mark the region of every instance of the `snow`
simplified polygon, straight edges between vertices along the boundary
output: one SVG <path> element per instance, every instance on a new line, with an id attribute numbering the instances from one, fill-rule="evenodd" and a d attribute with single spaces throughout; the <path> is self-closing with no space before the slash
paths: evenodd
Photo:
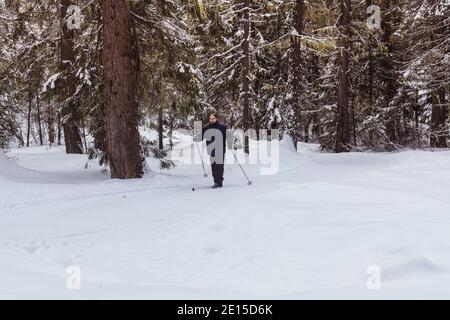
<path id="1" fill-rule="evenodd" d="M 49 77 L 49 79 L 45 82 L 43 86 L 43 91 L 41 92 L 47 92 L 49 86 L 51 88 L 49 89 L 54 89 L 56 84 L 56 82 L 60 76 L 60 74 L 58 73 L 55 74 Z"/>
<path id="2" fill-rule="evenodd" d="M 93 161 L 86 168 L 86 156 L 65 155 L 62 147 L 36 147 L 12 150 L 0 155 L 0 298 L 57 298 L 80 299 L 90 298 L 211 299 L 247 299 L 358 298 L 366 299 L 419 298 L 450 298 L 450 196 L 450 152 L 409 151 L 391 154 L 381 153 L 328 154 L 319 152 L 316 145 L 300 144 L 300 152 L 296 152 L 287 140 L 281 144 L 280 171 L 273 176 L 262 176 L 257 165 L 244 165 L 255 183 L 248 187 L 237 165 L 229 164 L 225 170 L 225 187 L 219 191 L 200 188 L 211 184 L 210 178 L 203 178 L 201 165 L 181 165 L 170 172 L 160 172 L 157 161 L 147 160 L 155 173 L 140 180 L 114 181 Z M 67 268 L 73 264 L 81 268 L 81 289 L 72 291 L 67 288 Z M 369 290 L 366 285 L 369 276 L 365 271 L 371 266 L 378 266 L 381 272 L 381 290 Z"/>

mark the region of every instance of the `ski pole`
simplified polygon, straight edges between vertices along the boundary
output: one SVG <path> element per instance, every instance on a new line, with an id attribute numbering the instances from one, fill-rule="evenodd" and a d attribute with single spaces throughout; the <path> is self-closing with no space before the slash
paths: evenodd
<path id="1" fill-rule="evenodd" d="M 197 141 L 196 140 L 196 144 L 199 155 L 202 163 L 202 167 L 204 172 L 204 175 L 202 175 L 206 178 L 208 175 L 206 171 L 205 166 L 203 160 L 202 154 L 201 154 L 199 146 Z"/>
<path id="2" fill-rule="evenodd" d="M 248 177 L 245 171 L 239 161 L 235 153 L 234 152 L 233 150 L 232 152 L 236 161 L 244 175 L 248 183 L 248 185 L 252 185 L 252 182 Z"/>

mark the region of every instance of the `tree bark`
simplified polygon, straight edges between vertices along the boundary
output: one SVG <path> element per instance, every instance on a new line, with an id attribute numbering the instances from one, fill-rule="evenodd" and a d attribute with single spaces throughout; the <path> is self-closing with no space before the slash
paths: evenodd
<path id="1" fill-rule="evenodd" d="M 372 43 L 372 39 L 370 38 L 368 42 L 368 74 L 369 78 L 368 93 L 368 99 L 370 104 L 369 106 L 370 114 L 372 114 L 374 98 L 374 93 L 373 95 L 374 89 L 374 64 Z M 366 6 L 369 7 L 372 5 L 372 0 L 366 0 Z"/>
<path id="2" fill-rule="evenodd" d="M 159 146 L 159 150 L 163 150 L 164 149 L 163 134 L 164 127 L 163 124 L 163 108 L 162 103 L 161 105 L 158 112 L 158 130 Z"/>
<path id="3" fill-rule="evenodd" d="M 31 126 L 31 122 L 32 104 L 32 95 L 31 88 L 28 95 L 28 105 L 27 124 L 27 135 L 26 146 L 29 147 L 30 145 L 30 140 Z"/>
<path id="4" fill-rule="evenodd" d="M 66 74 L 66 78 L 63 85 L 61 101 L 63 105 L 61 109 L 65 144 L 67 154 L 82 154 L 83 151 L 81 135 L 79 129 L 79 122 L 80 118 L 79 111 L 79 107 L 72 99 L 76 89 L 75 84 L 76 79 L 71 69 L 75 59 L 74 48 L 74 31 L 69 29 L 67 25 L 67 11 L 72 2 L 71 0 L 61 0 L 61 12 L 60 10 L 61 26 L 60 53 L 60 60 L 61 68 Z"/>
<path id="5" fill-rule="evenodd" d="M 433 84 L 436 89 L 432 90 L 432 104 L 431 129 L 430 144 L 432 148 L 447 148 L 447 139 L 449 135 L 449 131 L 447 125 L 448 110 L 447 107 L 445 87 L 448 87 L 445 73 L 432 75 L 434 79 Z M 436 16 L 435 27 L 431 31 L 431 41 L 434 43 L 440 43 L 446 36 L 445 21 L 444 16 Z"/>
<path id="6" fill-rule="evenodd" d="M 446 123 L 447 117 L 445 107 L 445 91 L 442 87 L 432 93 L 432 109 L 431 126 L 431 130 L 430 143 L 432 148 L 447 148 L 447 144 L 448 130 Z"/>
<path id="7" fill-rule="evenodd" d="M 381 90 L 383 95 L 384 105 L 385 109 L 389 109 L 398 89 L 398 72 L 394 56 L 396 52 L 396 46 L 392 37 L 396 31 L 394 27 L 393 7 L 397 4 L 390 0 L 382 0 L 380 3 L 381 9 L 384 14 L 381 25 L 382 33 L 381 40 L 386 46 L 387 52 L 381 60 L 381 64 L 383 65 L 383 71 L 380 76 L 382 86 Z M 398 145 L 398 144 L 402 144 L 401 119 L 400 111 L 394 110 L 388 112 L 388 117 L 386 125 L 386 133 L 391 143 Z"/>
<path id="8" fill-rule="evenodd" d="M 47 116 L 48 136 L 48 140 L 50 145 L 53 145 L 55 142 L 55 126 L 54 128 L 55 122 L 54 111 L 52 107 L 48 107 L 46 116 Z"/>
<path id="9" fill-rule="evenodd" d="M 41 119 L 41 112 L 40 103 L 39 92 L 37 92 L 36 95 L 37 114 L 38 130 L 40 145 L 43 146 L 43 137 Z"/>
<path id="10" fill-rule="evenodd" d="M 339 65 L 338 76 L 338 102 L 337 100 L 338 113 L 337 130 L 336 139 L 335 152 L 348 152 L 350 149 L 350 137 L 349 114 L 349 51 L 350 43 L 349 39 L 350 33 L 350 20 L 351 0 L 341 0 L 341 9 L 340 26 L 342 37 L 342 46 L 339 50 L 338 65 Z"/>
<path id="11" fill-rule="evenodd" d="M 83 139 L 83 143 L 84 151 L 87 155 L 88 151 L 87 141 L 86 132 L 86 128 L 84 118 L 84 116 L 82 116 L 81 121 L 82 133 Z"/>
<path id="12" fill-rule="evenodd" d="M 62 143 L 62 135 L 61 128 L 62 130 L 61 119 L 61 114 L 62 113 L 58 112 L 57 125 L 57 143 L 60 147 Z"/>
<path id="13" fill-rule="evenodd" d="M 129 1 L 103 0 L 102 5 L 102 10 L 104 21 L 103 33 L 104 49 L 103 53 L 104 75 L 104 85 L 106 104 L 106 138 L 112 178 L 127 179 L 142 177 L 142 161 L 140 153 L 140 139 L 137 124 L 136 79 L 133 59 L 134 55 L 131 27 L 132 25 Z"/>
<path id="14" fill-rule="evenodd" d="M 250 128 L 250 115 L 249 111 L 250 107 L 250 81 L 249 77 L 250 67 L 250 23 L 250 0 L 244 0 L 244 38 L 242 46 L 243 52 L 242 74 L 243 82 L 243 128 L 245 136 L 244 141 L 244 149 L 245 153 L 249 154 L 249 136 L 246 134 Z"/>
<path id="15" fill-rule="evenodd" d="M 374 106 L 374 59 L 373 54 L 372 39 L 370 38 L 368 42 L 368 76 L 369 80 L 368 89 L 368 100 L 369 104 L 368 109 L 368 114 L 372 115 L 373 114 Z M 374 144 L 373 134 L 371 130 L 369 130 L 368 137 L 370 145 L 373 146 Z M 366 6 L 369 7 L 372 5 L 372 0 L 366 0 Z"/>
<path id="16" fill-rule="evenodd" d="M 294 21 L 293 21 L 295 32 L 296 30 L 297 35 L 292 38 L 292 66 L 291 70 L 292 84 L 292 108 L 294 111 L 296 119 L 295 120 L 295 125 L 300 127 L 301 121 L 301 116 L 300 118 L 301 110 L 300 100 L 301 94 L 302 64 L 301 37 L 304 31 L 303 21 L 304 13 L 304 0 L 297 0 L 294 9 Z M 295 147 L 297 148 L 297 143 L 300 139 L 299 134 L 295 134 L 293 138 Z M 307 129 L 305 126 L 305 136 Z M 297 131 L 297 128 L 294 129 Z"/>
<path id="17" fill-rule="evenodd" d="M 173 142 L 173 135 L 175 118 L 174 111 L 176 110 L 177 106 L 175 102 L 173 102 L 169 113 L 169 121 L 168 126 L 169 126 L 168 130 L 169 144 L 170 150 L 173 150 L 174 143 Z"/>

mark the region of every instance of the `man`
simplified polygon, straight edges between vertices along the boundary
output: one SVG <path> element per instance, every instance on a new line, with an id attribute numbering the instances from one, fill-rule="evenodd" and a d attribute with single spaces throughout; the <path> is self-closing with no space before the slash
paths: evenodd
<path id="1" fill-rule="evenodd" d="M 214 184 L 213 188 L 220 188 L 223 186 L 223 182 L 225 155 L 226 150 L 227 128 L 224 124 L 219 123 L 218 118 L 216 113 L 211 113 L 209 119 L 209 124 L 202 129 L 202 140 L 206 138 L 207 150 L 208 154 L 210 158 L 212 173 L 214 180 Z"/>

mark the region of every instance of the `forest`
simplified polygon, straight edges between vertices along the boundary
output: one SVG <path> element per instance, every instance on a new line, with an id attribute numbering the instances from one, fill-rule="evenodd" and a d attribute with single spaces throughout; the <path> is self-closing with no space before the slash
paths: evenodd
<path id="1" fill-rule="evenodd" d="M 64 145 L 68 154 L 83 154 L 110 166 L 112 178 L 140 178 L 143 173 L 142 156 L 148 151 L 163 162 L 173 143 L 163 143 L 177 129 L 192 129 L 194 120 L 205 120 L 211 111 L 217 111 L 230 129 L 279 129 L 282 135 L 289 135 L 297 147 L 297 142 L 317 142 L 323 151 L 336 153 L 351 152 L 390 152 L 406 149 L 434 150 L 449 147 L 450 2 L 446 0 L 146 0 L 139 1 L 95 0 L 0 0 L 0 145 L 5 148 L 12 143 L 25 147 L 33 145 Z M 158 131 L 158 139 L 148 141 L 140 135 L 138 127 L 149 127 Z M 242 146 L 248 153 L 248 140 Z"/>
<path id="2" fill-rule="evenodd" d="M 0 299 L 156 299 L 219 299 L 261 301 L 306 299 L 376 299 L 450 299 L 450 245 L 450 0 L 0 0 Z M 288 305 L 297 314 L 305 305 L 288 304 L 274 306 L 273 318 L 286 319 L 279 314 Z M 176 308 L 166 303 L 164 319 L 176 314 Z M 191 301 L 177 316 L 189 316 Z"/>

